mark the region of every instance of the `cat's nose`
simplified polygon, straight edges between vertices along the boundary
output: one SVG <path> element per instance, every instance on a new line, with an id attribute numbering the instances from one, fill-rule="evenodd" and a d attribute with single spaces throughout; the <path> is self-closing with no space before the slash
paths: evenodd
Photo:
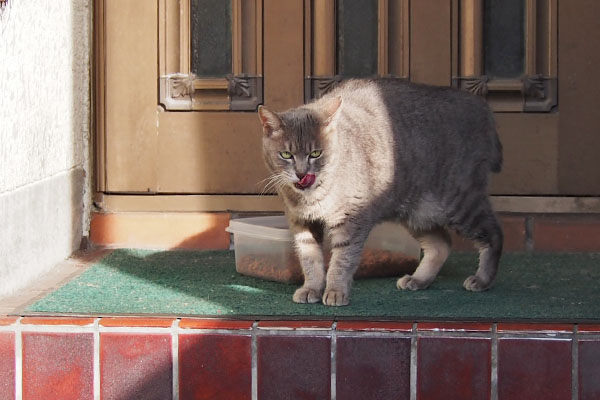
<path id="1" fill-rule="evenodd" d="M 296 172 L 296 174 L 299 180 L 301 180 L 305 177 L 306 173 Z"/>

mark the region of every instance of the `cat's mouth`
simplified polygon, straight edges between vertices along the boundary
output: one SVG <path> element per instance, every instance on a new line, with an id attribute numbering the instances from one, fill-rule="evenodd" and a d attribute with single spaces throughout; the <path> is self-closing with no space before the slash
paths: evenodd
<path id="1" fill-rule="evenodd" d="M 317 177 L 313 174 L 306 174 L 300 181 L 295 183 L 296 188 L 303 190 L 308 188 L 313 185 Z"/>

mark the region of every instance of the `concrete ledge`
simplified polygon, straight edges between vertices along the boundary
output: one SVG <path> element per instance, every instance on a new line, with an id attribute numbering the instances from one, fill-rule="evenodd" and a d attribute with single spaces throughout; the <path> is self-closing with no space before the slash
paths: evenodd
<path id="1" fill-rule="evenodd" d="M 497 212 L 528 213 L 571 213 L 600 214 L 600 197 L 566 197 L 544 196 L 491 196 L 491 201 L 494 208 Z"/>
<path id="2" fill-rule="evenodd" d="M 49 270 L 59 262 L 65 259 L 78 249 L 81 242 L 83 205 L 84 171 L 80 167 L 61 173 L 47 179 L 10 191 L 0 194 L 0 213 L 2 224 L 0 231 L 0 297 L 7 296 L 25 286 Z"/>

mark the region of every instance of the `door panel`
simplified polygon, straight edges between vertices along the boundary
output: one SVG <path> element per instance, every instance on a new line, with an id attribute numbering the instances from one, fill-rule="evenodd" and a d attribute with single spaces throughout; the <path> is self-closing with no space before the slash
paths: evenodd
<path id="1" fill-rule="evenodd" d="M 519 113 L 496 113 L 495 118 L 498 132 L 504 148 L 504 160 L 502 173 L 492 175 L 490 192 L 497 195 L 514 194 L 545 195 L 558 193 L 557 173 L 558 169 L 558 125 L 559 117 L 557 113 L 543 114 Z"/>
<path id="2" fill-rule="evenodd" d="M 451 22 L 452 10 L 452 1 L 420 0 L 410 2 L 410 81 L 436 85 L 449 86 L 451 82 L 452 66 L 451 42 L 452 38 L 452 26 Z"/>
<path id="3" fill-rule="evenodd" d="M 261 188 L 258 184 L 267 174 L 261 155 L 262 147 L 261 141 L 262 131 L 255 113 L 188 112 L 184 113 L 162 112 L 159 116 L 159 126 L 157 140 L 157 193 L 259 193 Z"/>
<path id="4" fill-rule="evenodd" d="M 303 82 L 304 72 L 304 24 L 303 20 L 304 8 L 302 0 L 264 0 L 264 7 L 265 16 L 264 21 L 264 67 L 265 81 L 264 86 L 265 104 L 275 110 L 282 110 L 302 104 L 304 100 Z"/>
<path id="5" fill-rule="evenodd" d="M 561 193 L 581 195 L 600 195 L 600 114 L 598 110 L 600 103 L 600 79 L 598 79 L 598 67 L 600 63 L 600 53 L 597 46 L 600 41 L 600 2 L 592 0 L 578 0 L 558 3 L 560 15 L 559 22 L 560 41 L 559 58 L 560 62 L 559 75 L 561 87 L 559 94 L 560 113 L 559 172 L 559 188 Z"/>
<path id="6" fill-rule="evenodd" d="M 154 161 L 156 156 L 157 86 L 157 72 L 156 24 L 141 23 L 145 21 L 156 21 L 157 15 L 156 3 L 145 0 L 132 0 L 127 2 L 117 1 L 104 1 L 105 31 L 105 107 L 106 185 L 105 190 L 115 192 L 156 192 L 156 165 Z"/>
<path id="7" fill-rule="evenodd" d="M 339 77 L 337 29 L 335 0 L 231 0 L 231 57 L 233 77 L 190 77 L 190 22 L 181 16 L 191 0 L 99 0 L 95 3 L 97 55 L 97 133 L 98 191 L 106 193 L 200 194 L 205 195 L 248 195 L 261 193 L 259 182 L 267 176 L 261 153 L 261 129 L 254 109 L 260 102 L 276 110 L 288 109 L 325 92 Z M 504 146 L 504 171 L 492 178 L 492 194 L 513 195 L 600 195 L 600 162 L 598 157 L 600 114 L 596 112 L 600 90 L 596 74 L 598 59 L 594 40 L 583 40 L 600 33 L 597 21 L 600 3 L 580 0 L 558 8 L 556 0 L 527 0 L 525 11 L 523 77 L 485 77 L 484 14 L 493 0 L 372 0 L 377 2 L 377 26 L 368 31 L 377 33 L 377 74 L 438 85 L 453 85 L 486 97 L 496 112 L 498 130 Z M 556 105 L 558 82 L 562 87 Z M 344 42 L 345 51 L 355 50 Z"/>

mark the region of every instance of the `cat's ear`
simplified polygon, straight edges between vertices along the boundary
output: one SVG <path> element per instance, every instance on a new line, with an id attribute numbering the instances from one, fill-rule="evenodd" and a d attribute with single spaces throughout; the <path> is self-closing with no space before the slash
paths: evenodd
<path id="1" fill-rule="evenodd" d="M 323 119 L 324 121 L 322 125 L 327 126 L 334 120 L 337 113 L 342 103 L 342 96 L 336 96 L 326 100 L 326 101 L 322 106 Z"/>
<path id="2" fill-rule="evenodd" d="M 258 114 L 263 126 L 263 132 L 268 136 L 272 135 L 276 131 L 280 130 L 282 124 L 280 118 L 273 112 L 269 110 L 261 104 L 258 108 Z"/>

